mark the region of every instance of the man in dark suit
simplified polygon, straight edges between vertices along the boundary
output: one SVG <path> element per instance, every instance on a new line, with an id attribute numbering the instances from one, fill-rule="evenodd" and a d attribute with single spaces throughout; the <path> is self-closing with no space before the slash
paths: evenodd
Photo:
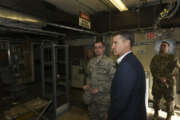
<path id="1" fill-rule="evenodd" d="M 140 62 L 133 53 L 132 54 L 131 48 L 133 44 L 134 36 L 132 33 L 118 33 L 113 36 L 112 42 L 112 46 L 113 54 L 118 57 L 117 62 L 118 64 L 117 69 L 112 82 L 111 93 L 111 103 L 109 111 L 109 119 L 112 120 L 146 120 L 145 96 L 145 75 L 143 67 Z"/>

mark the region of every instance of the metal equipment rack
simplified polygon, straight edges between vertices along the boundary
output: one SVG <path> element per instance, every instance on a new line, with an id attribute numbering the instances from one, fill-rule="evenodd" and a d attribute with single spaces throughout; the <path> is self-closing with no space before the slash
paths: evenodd
<path id="1" fill-rule="evenodd" d="M 42 93 L 43 97 L 49 98 L 53 100 L 53 120 L 56 120 L 59 115 L 66 111 L 69 107 L 69 85 L 70 87 L 69 78 L 69 59 L 68 55 L 69 51 L 68 52 L 69 46 L 67 45 L 62 45 L 56 44 L 52 42 L 44 43 L 41 46 L 41 69 L 42 89 Z M 61 103 L 63 100 L 63 104 Z"/>

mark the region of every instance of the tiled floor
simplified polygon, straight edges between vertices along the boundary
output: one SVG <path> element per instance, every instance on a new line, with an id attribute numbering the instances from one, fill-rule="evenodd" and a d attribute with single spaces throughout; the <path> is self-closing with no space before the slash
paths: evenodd
<path id="1" fill-rule="evenodd" d="M 84 105 L 83 107 L 82 95 L 82 91 L 80 90 L 73 90 L 71 95 L 71 104 L 73 104 L 73 106 L 69 109 L 70 110 L 66 112 L 61 116 L 60 116 L 58 120 L 88 120 L 88 115 L 87 108 L 86 110 Z M 176 110 L 175 112 L 175 116 L 172 117 L 172 120 L 180 120 L 180 111 Z M 153 109 L 149 108 L 148 111 L 148 120 L 152 120 L 153 113 Z M 166 114 L 165 112 L 161 111 L 160 112 L 160 116 L 159 120 L 165 120 Z M 180 95 L 177 95 L 176 98 L 176 104 L 178 103 L 180 106 Z M 1 116 L 0 115 L 0 120 L 1 120 Z"/>
<path id="2" fill-rule="evenodd" d="M 175 115 L 172 116 L 172 120 L 180 120 L 180 116 L 179 112 L 180 114 L 180 110 L 175 110 Z M 152 119 L 154 112 L 152 108 L 148 108 L 147 113 L 148 111 L 148 120 L 152 120 Z M 166 116 L 167 116 L 166 112 L 164 112 L 160 110 L 159 113 L 159 117 L 160 115 L 159 120 L 165 120 Z"/>
<path id="3" fill-rule="evenodd" d="M 74 104 L 69 111 L 63 114 L 58 120 L 88 120 L 88 115 L 87 108 L 86 110 L 84 106 L 83 108 L 83 103 L 81 99 L 82 97 L 81 98 L 82 94 L 81 91 L 73 91 L 71 102 L 75 103 Z M 152 120 L 153 114 L 154 112 L 152 108 L 148 108 L 147 113 L 148 111 L 148 119 L 146 120 Z M 172 117 L 172 120 L 180 120 L 180 110 L 176 110 L 175 112 L 175 116 Z M 159 120 L 165 120 L 166 117 L 166 113 L 162 111 L 159 112 L 160 116 Z M 180 95 L 177 95 L 176 100 L 176 104 L 178 103 L 180 106 Z"/>
<path id="4" fill-rule="evenodd" d="M 58 120 L 88 120 L 88 117 L 87 110 L 84 109 L 76 106 L 73 106 L 69 111 L 65 113 L 60 117 L 59 118 Z M 153 114 L 153 110 L 152 108 L 148 108 L 147 113 L 148 111 L 148 120 L 152 120 Z M 180 120 L 180 109 L 178 112 L 176 109 L 175 113 L 176 111 L 176 116 L 175 114 L 172 118 L 172 120 Z M 166 113 L 162 111 L 159 111 L 160 116 L 159 119 L 160 120 L 165 120 L 166 116 Z"/>
<path id="5" fill-rule="evenodd" d="M 88 120 L 88 115 L 86 110 L 82 108 L 73 106 L 72 108 L 71 106 L 71 108 L 68 112 L 64 113 L 61 117 L 60 116 L 58 120 Z"/>

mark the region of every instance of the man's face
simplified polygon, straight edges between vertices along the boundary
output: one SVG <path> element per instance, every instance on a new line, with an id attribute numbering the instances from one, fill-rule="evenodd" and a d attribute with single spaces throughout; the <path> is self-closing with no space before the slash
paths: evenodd
<path id="1" fill-rule="evenodd" d="M 125 40 L 124 39 L 121 35 L 117 35 L 113 37 L 112 42 L 112 47 L 113 53 L 115 56 L 119 56 L 123 55 L 125 50 L 127 46 L 127 41 Z"/>
<path id="2" fill-rule="evenodd" d="M 168 53 L 169 51 L 169 45 L 167 43 L 163 42 L 162 42 L 160 46 L 160 53 Z"/>
<path id="3" fill-rule="evenodd" d="M 101 42 L 97 42 L 99 43 L 95 43 L 94 46 L 94 51 L 96 56 L 100 56 L 104 55 L 105 48 Z"/>

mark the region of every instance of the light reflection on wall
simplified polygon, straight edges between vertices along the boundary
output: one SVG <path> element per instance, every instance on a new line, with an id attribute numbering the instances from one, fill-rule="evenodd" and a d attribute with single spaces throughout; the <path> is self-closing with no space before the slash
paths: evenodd
<path id="1" fill-rule="evenodd" d="M 169 49 L 169 53 L 171 54 L 175 54 L 176 49 L 175 51 L 176 47 L 176 41 L 174 40 L 159 40 L 155 41 L 155 45 L 154 48 L 156 54 L 158 54 L 160 49 L 160 44 L 161 46 L 162 41 L 166 41 L 170 44 Z"/>
<path id="2" fill-rule="evenodd" d="M 0 7 L 0 18 L 4 18 L 18 21 L 26 22 L 30 22 L 35 23 L 42 24 L 44 23 L 40 20 L 34 17 L 27 15 L 14 11 Z"/>
<path id="3" fill-rule="evenodd" d="M 163 118 L 164 120 L 167 116 L 167 113 L 161 110 L 159 110 L 159 118 Z M 180 112 L 180 111 L 176 111 L 175 110 L 175 115 L 173 115 L 171 119 L 172 120 L 180 120 L 180 116 L 178 115 L 176 115 L 178 112 Z M 149 115 L 153 116 L 154 112 L 155 111 L 151 108 L 148 108 L 147 111 L 148 117 Z M 158 119 L 160 120 L 162 119 Z"/>

